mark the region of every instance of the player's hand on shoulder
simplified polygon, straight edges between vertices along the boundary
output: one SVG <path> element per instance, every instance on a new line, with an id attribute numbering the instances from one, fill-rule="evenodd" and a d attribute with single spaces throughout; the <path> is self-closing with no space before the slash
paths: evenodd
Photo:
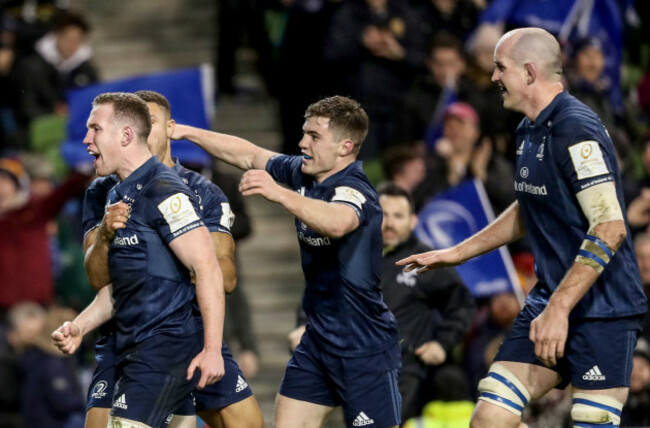
<path id="1" fill-rule="evenodd" d="M 428 252 L 416 254 L 396 262 L 396 266 L 405 266 L 404 271 L 408 272 L 416 270 L 418 274 L 424 273 L 432 269 L 454 266 L 461 264 L 464 262 L 459 256 L 455 246 L 447 249 L 430 251 Z"/>
<path id="2" fill-rule="evenodd" d="M 79 347 L 83 337 L 79 328 L 74 322 L 66 322 L 55 330 L 52 334 L 53 343 L 63 354 L 70 355 L 74 353 Z"/>
<path id="3" fill-rule="evenodd" d="M 187 373 L 187 380 L 190 380 L 194 375 L 196 369 L 199 369 L 201 376 L 197 387 L 202 390 L 206 385 L 210 385 L 219 381 L 225 374 L 224 362 L 221 354 L 221 350 L 210 352 L 204 348 L 192 361 L 189 366 Z"/>
<path id="4" fill-rule="evenodd" d="M 100 226 L 100 230 L 102 234 L 109 242 L 115 237 L 116 230 L 125 228 L 130 215 L 130 209 L 129 205 L 121 201 L 119 201 L 106 207 L 105 214 Z"/>

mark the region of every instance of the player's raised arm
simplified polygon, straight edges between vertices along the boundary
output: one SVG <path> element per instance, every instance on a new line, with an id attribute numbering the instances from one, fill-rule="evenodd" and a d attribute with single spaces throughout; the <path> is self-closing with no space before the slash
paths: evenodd
<path id="1" fill-rule="evenodd" d="M 411 271 L 417 269 L 418 273 L 423 273 L 435 268 L 454 266 L 461 264 L 470 259 L 493 250 L 523 237 L 525 233 L 523 221 L 519 209 L 519 204 L 515 201 L 494 221 L 479 232 L 453 247 L 412 255 L 395 263 L 399 266 L 406 266 L 405 271 Z"/>
<path id="2" fill-rule="evenodd" d="M 221 352 L 225 306 L 225 299 L 222 274 L 213 249 L 213 243 L 206 227 L 198 227 L 176 238 L 169 244 L 170 248 L 182 263 L 194 274 L 197 298 L 204 323 L 204 347 L 200 354 L 195 357 L 188 368 L 188 380 L 192 376 L 196 368 L 201 369 L 201 378 L 198 385 L 201 389 L 207 384 L 211 384 L 219 380 L 224 374 L 224 364 Z"/>
<path id="3" fill-rule="evenodd" d="M 245 170 L 252 169 L 264 169 L 268 160 L 276 153 L 262 148 L 244 139 L 238 137 L 184 125 L 176 124 L 173 134 L 171 138 L 176 140 L 181 139 L 187 139 L 198 145 L 212 155 L 221 160 Z"/>
<path id="4" fill-rule="evenodd" d="M 339 238 L 356 229 L 359 224 L 359 219 L 355 211 L 351 206 L 340 203 L 329 202 L 303 196 L 298 193 L 277 184 L 267 171 L 253 170 L 245 173 L 238 188 L 244 196 L 259 194 L 271 201 L 279 203 L 295 216 L 312 229 L 325 236 L 332 238 Z M 361 193 L 349 187 L 349 191 L 355 196 L 359 204 L 358 209 L 362 209 L 361 205 L 364 198 Z"/>

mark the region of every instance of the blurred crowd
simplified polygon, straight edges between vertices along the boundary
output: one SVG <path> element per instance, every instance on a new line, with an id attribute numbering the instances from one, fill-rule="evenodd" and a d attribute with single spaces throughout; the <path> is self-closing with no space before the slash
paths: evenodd
<path id="1" fill-rule="evenodd" d="M 217 6 L 216 66 L 219 96 L 238 96 L 246 89 L 237 86 L 235 53 L 243 43 L 255 49 L 268 94 L 278 100 L 283 153 L 297 154 L 305 106 L 333 93 L 359 99 L 371 118 L 370 132 L 359 156 L 374 183 L 393 182 L 413 195 L 416 213 L 437 194 L 470 178 L 482 180 L 496 215 L 513 201 L 514 158 L 513 132 L 522 117 L 503 108 L 500 90 L 491 81 L 494 45 L 504 32 L 523 24 L 517 11 L 534 2 L 499 0 L 219 0 Z M 88 39 L 91 29 L 88 18 L 67 8 L 64 1 L 0 1 L 0 231 L 0 380 L 0 426 L 80 426 L 85 408 L 84 375 L 92 366 L 91 342 L 75 358 L 64 358 L 52 349 L 48 334 L 94 298 L 83 269 L 80 206 L 90 178 L 85 171 L 68 171 L 59 156 L 52 129 L 62 129 L 67 114 L 66 91 L 100 81 Z M 650 292 L 650 55 L 649 6 L 643 1 L 601 1 L 613 5 L 608 15 L 614 22 L 592 31 L 581 31 L 579 18 L 572 30 L 552 26 L 556 16 L 526 15 L 559 37 L 564 48 L 564 87 L 598 114 L 611 135 L 619 155 L 628 214 L 646 293 Z M 440 415 L 439 402 L 474 402 L 477 383 L 485 374 L 504 335 L 520 308 L 516 296 L 502 293 L 477 303 L 462 337 L 448 347 L 444 360 L 430 367 L 418 400 L 418 413 Z M 636 349 L 630 394 L 621 426 L 650 426 L 650 318 L 646 317 L 646 328 Z M 524 418 L 538 426 L 569 426 L 570 393 L 555 391 L 531 406 Z M 249 376 L 257 370 L 257 351 L 245 293 L 229 297 L 240 310 L 228 310 L 239 318 L 227 323 L 250 362 Z M 534 261 L 524 241 L 510 247 L 524 290 L 535 284 Z M 242 238 L 251 232 L 242 202 L 235 208 L 236 184 L 214 171 L 205 171 L 230 197 Z M 434 309 L 444 319 L 446 308 Z M 56 395 L 54 402 L 46 398 L 49 392 Z M 457 388 L 440 388 L 452 382 Z"/>

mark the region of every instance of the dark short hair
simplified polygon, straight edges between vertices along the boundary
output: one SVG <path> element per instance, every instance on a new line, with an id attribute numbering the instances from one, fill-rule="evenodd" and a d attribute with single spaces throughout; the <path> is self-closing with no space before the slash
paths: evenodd
<path id="1" fill-rule="evenodd" d="M 384 152 L 381 158 L 382 164 L 382 168 L 387 179 L 392 181 L 394 177 L 403 171 L 406 164 L 411 161 L 422 158 L 422 157 L 418 150 L 408 145 L 397 145 L 389 148 Z"/>
<path id="2" fill-rule="evenodd" d="M 167 98 L 163 95 L 157 92 L 149 90 L 142 90 L 135 92 L 135 95 L 147 103 L 155 103 L 166 111 L 168 118 L 171 118 L 171 106 Z"/>
<path id="3" fill-rule="evenodd" d="M 408 191 L 392 182 L 387 182 L 377 187 L 377 192 L 379 197 L 383 196 L 396 197 L 402 197 L 406 199 L 408 203 L 410 209 L 410 213 L 415 213 L 415 206 L 414 201 L 412 195 Z"/>
<path id="4" fill-rule="evenodd" d="M 91 26 L 85 16 L 80 13 L 68 10 L 57 15 L 54 19 L 54 24 L 53 29 L 56 33 L 68 27 L 77 27 L 81 29 L 83 33 L 87 34 L 91 31 Z"/>
<path id="5" fill-rule="evenodd" d="M 146 141 L 151 131 L 151 122 L 149 109 L 144 101 L 134 94 L 122 92 L 111 92 L 98 95 L 92 102 L 93 107 L 104 104 L 112 104 L 114 111 L 114 115 L 116 119 L 123 120 L 134 126 L 139 137 Z"/>
<path id="6" fill-rule="evenodd" d="M 329 119 L 330 128 L 335 138 L 340 140 L 349 138 L 354 144 L 354 154 L 358 153 L 365 138 L 368 132 L 369 122 L 368 115 L 358 102 L 350 98 L 341 96 L 332 96 L 334 97 L 325 98 L 309 106 L 304 114 L 305 119 L 313 117 L 321 117 Z"/>
<path id="7" fill-rule="evenodd" d="M 457 37 L 445 31 L 441 31 L 435 36 L 431 40 L 429 47 L 429 56 L 432 56 L 434 51 L 438 49 L 452 49 L 458 53 L 460 57 L 464 59 L 464 55 L 463 44 L 461 40 Z"/>

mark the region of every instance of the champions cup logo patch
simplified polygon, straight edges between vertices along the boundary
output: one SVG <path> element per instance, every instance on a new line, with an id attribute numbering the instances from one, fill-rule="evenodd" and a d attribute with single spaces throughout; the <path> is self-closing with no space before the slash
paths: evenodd
<path id="1" fill-rule="evenodd" d="M 331 200 L 332 202 L 337 201 L 347 202 L 352 204 L 361 209 L 366 200 L 365 196 L 360 192 L 350 187 L 344 186 L 339 187 L 335 188 L 335 193 Z"/>
<path id="2" fill-rule="evenodd" d="M 578 179 L 580 180 L 610 173 L 604 160 L 602 152 L 597 141 L 584 141 L 569 147 L 569 153 Z"/>
<path id="3" fill-rule="evenodd" d="M 169 197 L 158 205 L 159 210 L 168 224 L 172 233 L 177 231 L 190 224 L 200 220 L 200 219 L 196 213 L 188 195 L 180 192 Z"/>

